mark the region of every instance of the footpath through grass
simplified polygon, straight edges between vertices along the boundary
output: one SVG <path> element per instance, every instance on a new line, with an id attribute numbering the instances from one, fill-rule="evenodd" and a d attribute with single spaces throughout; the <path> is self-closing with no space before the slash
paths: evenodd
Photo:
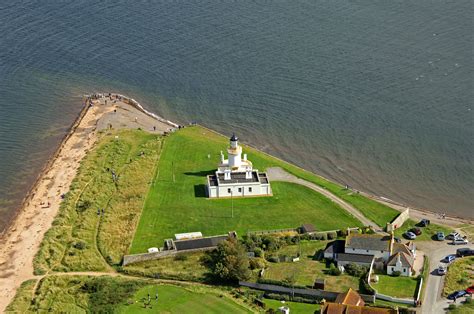
<path id="1" fill-rule="evenodd" d="M 114 132 L 103 137 L 94 150 L 87 154 L 69 190 L 61 204 L 59 212 L 51 227 L 46 234 L 34 262 L 35 272 L 40 274 L 50 270 L 64 271 L 107 270 L 108 264 L 118 264 L 128 249 L 136 227 L 158 158 L 160 149 L 160 142 L 156 136 L 139 130 Z"/>
<path id="2" fill-rule="evenodd" d="M 223 234 L 235 230 L 241 235 L 249 231 L 297 227 L 304 223 L 312 223 L 320 230 L 329 230 L 360 226 L 360 222 L 336 204 L 324 196 L 306 187 L 292 183 L 272 182 L 273 197 L 265 197 L 222 199 L 207 199 L 205 189 L 206 175 L 214 172 L 220 157 L 220 151 L 226 150 L 229 140 L 201 127 L 188 127 L 165 138 L 156 178 L 148 196 L 132 245 L 131 253 L 145 252 L 149 247 L 161 246 L 164 239 L 174 237 L 175 233 L 201 231 L 205 236 Z M 257 169 L 263 171 L 270 166 L 278 166 L 277 160 L 254 150 L 244 147 L 244 151 Z M 234 214 L 232 218 L 232 205 Z"/>

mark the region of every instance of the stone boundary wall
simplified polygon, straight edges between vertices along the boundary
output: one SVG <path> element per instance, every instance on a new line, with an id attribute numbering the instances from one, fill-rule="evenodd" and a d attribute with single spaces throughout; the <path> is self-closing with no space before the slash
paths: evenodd
<path id="1" fill-rule="evenodd" d="M 278 233 L 291 232 L 297 232 L 297 228 L 289 228 L 285 229 L 281 229 L 267 230 L 255 231 L 251 231 L 247 232 L 247 235 L 262 235 Z"/>
<path id="2" fill-rule="evenodd" d="M 275 293 L 293 295 L 307 297 L 312 297 L 323 298 L 327 300 L 335 300 L 339 293 L 335 292 L 328 291 L 316 289 L 311 289 L 291 288 L 282 286 L 266 284 L 255 283 L 251 282 L 239 281 L 239 285 L 250 288 L 263 291 Z M 361 295 L 365 302 L 375 303 L 375 296 L 367 295 Z"/>
<path id="3" fill-rule="evenodd" d="M 391 222 L 386 224 L 386 230 L 387 232 L 391 232 L 401 227 L 405 221 L 409 219 L 409 208 L 407 208 L 402 212 Z"/>
<path id="4" fill-rule="evenodd" d="M 178 251 L 177 249 L 171 250 L 163 250 L 158 252 L 150 253 L 142 253 L 138 254 L 126 255 L 123 258 L 122 266 L 126 266 L 131 264 L 136 263 L 164 258 L 177 255 L 178 254 L 184 253 L 201 252 L 213 250 L 218 247 L 205 247 L 207 248 L 202 248 L 183 250 Z"/>
<path id="5" fill-rule="evenodd" d="M 162 251 L 150 253 L 146 253 L 127 255 L 124 256 L 122 266 L 125 266 L 134 263 L 144 262 L 145 261 L 154 260 L 166 257 L 173 256 L 177 254 L 177 250 L 165 250 L 167 251 Z"/>

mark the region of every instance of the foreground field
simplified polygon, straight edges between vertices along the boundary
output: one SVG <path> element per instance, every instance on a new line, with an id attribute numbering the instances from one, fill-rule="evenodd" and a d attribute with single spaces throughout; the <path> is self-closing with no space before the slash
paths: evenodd
<path id="1" fill-rule="evenodd" d="M 132 298 L 131 304 L 123 305 L 116 311 L 120 313 L 140 313 L 144 312 L 177 313 L 235 313 L 251 313 L 251 310 L 221 294 L 209 289 L 193 287 L 185 288 L 176 286 L 164 285 L 151 285 L 143 288 L 136 292 Z M 148 294 L 151 299 L 150 305 L 145 306 L 148 302 Z M 158 299 L 155 298 L 158 293 Z"/>
<path id="2" fill-rule="evenodd" d="M 49 276 L 42 279 L 32 300 L 32 287 L 36 283 L 33 281 L 25 283 L 20 289 L 17 298 L 7 307 L 7 312 L 16 313 L 58 312 L 65 313 L 133 313 L 145 311 L 152 312 L 181 313 L 189 312 L 190 308 L 199 313 L 247 313 L 253 311 L 244 304 L 235 302 L 226 291 L 219 291 L 211 287 L 199 286 L 177 286 L 168 284 L 158 285 L 147 281 L 105 276 L 100 277 L 74 276 L 61 275 L 63 276 Z M 144 304 L 148 302 L 148 294 L 150 294 L 151 301 L 146 308 Z M 157 301 L 155 297 L 157 293 L 159 297 Z"/>
<path id="3" fill-rule="evenodd" d="M 162 245 L 164 239 L 173 237 L 175 233 L 199 231 L 206 235 L 225 234 L 229 231 L 235 230 L 241 235 L 249 231 L 297 227 L 304 223 L 312 223 L 320 230 L 330 230 L 350 227 L 361 226 L 360 222 L 326 197 L 306 187 L 292 183 L 272 182 L 273 197 L 263 197 L 208 200 L 205 191 L 206 175 L 214 172 L 221 152 L 228 146 L 228 139 L 200 127 L 190 127 L 179 131 L 166 138 L 163 146 L 156 178 L 148 196 L 131 248 L 132 253 L 145 252 L 147 248 Z M 258 152 L 244 148 L 256 168 L 263 170 L 270 166 L 278 166 L 277 160 Z"/>
<path id="4" fill-rule="evenodd" d="M 66 271 L 81 271 L 88 270 L 103 271 L 108 269 L 110 264 L 118 264 L 128 249 L 148 190 L 159 155 L 160 143 L 157 136 L 140 131 L 121 131 L 105 135 L 94 150 L 88 154 L 81 164 L 79 171 L 61 205 L 59 213 L 55 220 L 51 229 L 47 232 L 34 262 L 36 273 L 44 273 L 49 270 Z"/>

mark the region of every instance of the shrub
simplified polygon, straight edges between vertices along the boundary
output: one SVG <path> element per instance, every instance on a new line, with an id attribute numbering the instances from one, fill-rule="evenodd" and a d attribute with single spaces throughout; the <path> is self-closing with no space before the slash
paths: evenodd
<path id="1" fill-rule="evenodd" d="M 276 256 L 272 256 L 274 255 L 270 256 L 267 258 L 268 261 L 273 263 L 277 263 L 279 262 L 279 258 Z"/>
<path id="2" fill-rule="evenodd" d="M 337 276 L 341 275 L 341 270 L 338 268 L 333 265 L 335 264 L 331 264 L 330 267 L 329 271 L 328 272 L 330 275 Z"/>
<path id="3" fill-rule="evenodd" d="M 337 232 L 333 232 L 335 231 L 331 232 L 328 232 L 327 234 L 327 238 L 328 240 L 332 240 L 337 238 Z"/>
<path id="4" fill-rule="evenodd" d="M 348 274 L 355 277 L 361 277 L 367 272 L 367 268 L 363 266 L 358 265 L 354 263 L 351 263 L 345 266 L 345 270 L 347 273 Z"/>
<path id="5" fill-rule="evenodd" d="M 255 257 L 262 257 L 263 259 L 264 255 L 264 251 L 261 248 L 257 247 L 253 249 L 255 250 L 254 251 Z"/>
<path id="6" fill-rule="evenodd" d="M 266 267 L 266 261 L 262 258 L 253 258 L 249 260 L 250 265 L 250 269 L 254 270 L 255 269 L 262 269 Z"/>
<path id="7" fill-rule="evenodd" d="M 189 257 L 185 254 L 177 254 L 176 256 L 175 254 L 174 260 L 179 261 L 186 261 L 188 258 Z"/>
<path id="8" fill-rule="evenodd" d="M 392 272 L 391 276 L 395 277 L 399 277 L 401 274 L 401 272 L 399 271 L 396 271 Z"/>
<path id="9" fill-rule="evenodd" d="M 86 248 L 86 243 L 82 241 L 77 241 L 79 242 L 75 242 L 73 245 L 73 247 L 79 250 L 82 250 Z"/>

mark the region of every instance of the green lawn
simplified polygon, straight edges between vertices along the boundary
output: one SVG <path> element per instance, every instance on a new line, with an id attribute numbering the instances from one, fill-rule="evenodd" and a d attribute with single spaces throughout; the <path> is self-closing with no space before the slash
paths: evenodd
<path id="1" fill-rule="evenodd" d="M 474 313 L 474 302 L 471 301 L 470 303 L 465 303 L 461 305 L 457 305 L 455 309 L 447 311 L 451 314 L 470 314 Z"/>
<path id="2" fill-rule="evenodd" d="M 300 185 L 273 181 L 272 186 L 274 196 L 236 199 L 207 199 L 205 195 L 206 174 L 214 173 L 219 157 L 220 151 L 228 147 L 227 139 L 200 127 L 189 127 L 168 136 L 164 141 L 157 174 L 149 194 L 132 244 L 131 253 L 144 252 L 149 247 L 162 245 L 164 239 L 173 237 L 175 233 L 199 231 L 206 235 L 224 234 L 233 230 L 242 235 L 249 231 L 284 228 L 293 228 L 305 223 L 312 223 L 320 230 L 330 230 L 362 225 L 361 223 L 337 205 L 317 192 Z M 267 166 L 276 165 L 275 160 L 263 154 L 244 148 L 257 169 L 264 170 Z M 234 209 L 234 217 L 232 217 L 232 201 Z"/>
<path id="3" fill-rule="evenodd" d="M 237 303 L 225 295 L 209 289 L 192 287 L 186 288 L 168 285 L 156 285 L 152 286 L 147 286 L 141 289 L 131 298 L 132 304 L 122 305 L 117 312 L 122 313 L 214 313 L 249 313 L 253 312 L 249 308 Z M 148 294 L 150 294 L 151 300 L 150 304 L 145 309 L 145 303 L 148 303 Z M 156 293 L 158 293 L 158 300 L 156 300 Z"/>
<path id="4" fill-rule="evenodd" d="M 473 256 L 467 257 L 456 259 L 449 267 L 446 275 L 444 288 L 443 293 L 445 296 L 455 291 L 465 289 L 474 283 L 474 258 Z"/>
<path id="5" fill-rule="evenodd" d="M 18 290 L 14 298 L 11 302 L 6 309 L 6 313 L 23 313 L 27 312 L 31 303 L 32 296 L 34 292 L 34 288 L 37 282 L 36 278 L 26 281 L 22 283 Z"/>
<path id="6" fill-rule="evenodd" d="M 301 246 L 301 256 L 299 262 L 291 262 L 269 263 L 264 275 L 264 279 L 269 279 L 283 281 L 289 277 L 295 278 L 295 285 L 312 286 L 315 279 L 319 279 L 326 278 L 326 283 L 325 290 L 337 292 L 345 292 L 350 288 L 357 290 L 359 289 L 359 278 L 350 276 L 346 274 L 338 276 L 333 276 L 325 274 L 328 269 L 325 263 L 314 259 L 316 251 L 324 249 L 328 241 L 302 241 Z M 281 255 L 296 256 L 300 248 L 298 245 L 288 245 L 271 255 Z"/>
<path id="7" fill-rule="evenodd" d="M 414 298 L 415 292 L 417 286 L 417 282 L 416 278 L 408 277 L 394 277 L 386 275 L 377 275 L 379 278 L 379 282 L 370 284 L 377 290 L 378 293 L 384 294 L 390 296 L 402 298 Z"/>
<path id="8" fill-rule="evenodd" d="M 303 314 L 312 314 L 320 310 L 320 305 L 318 304 L 314 304 L 294 302 L 290 302 L 286 301 L 287 302 L 282 303 L 282 301 L 270 299 L 264 299 L 264 302 L 266 306 L 266 310 L 272 309 L 276 311 L 279 307 L 284 306 L 286 306 L 290 308 L 290 313 Z"/>
<path id="9" fill-rule="evenodd" d="M 432 240 L 432 236 L 436 234 L 439 230 L 440 231 L 444 232 L 446 236 L 453 231 L 451 228 L 434 224 L 430 224 L 429 226 L 425 227 L 420 227 L 422 234 L 418 236 L 417 236 L 416 240 L 425 241 Z M 404 239 L 403 234 L 404 233 L 409 230 L 415 227 L 418 222 L 414 221 L 415 220 L 408 219 L 403 225 L 403 226 L 395 231 L 395 236 L 401 238 L 399 239 Z"/>

